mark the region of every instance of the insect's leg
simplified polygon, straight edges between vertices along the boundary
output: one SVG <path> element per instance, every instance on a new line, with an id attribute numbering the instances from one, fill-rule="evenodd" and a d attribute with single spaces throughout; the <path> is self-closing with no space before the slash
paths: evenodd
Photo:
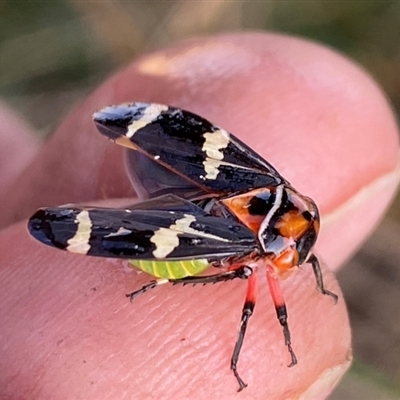
<path id="1" fill-rule="evenodd" d="M 127 294 L 126 297 L 129 297 L 131 301 L 139 295 L 162 284 L 168 283 L 177 284 L 181 284 L 185 285 L 190 284 L 196 285 L 197 284 L 202 284 L 215 283 L 227 281 L 232 280 L 237 278 L 242 279 L 246 279 L 253 274 L 252 268 L 244 265 L 238 267 L 236 266 L 231 266 L 229 270 L 224 272 L 212 275 L 204 276 L 192 276 L 176 279 L 160 279 L 151 281 L 150 283 L 145 285 L 140 289 L 131 293 Z"/>
<path id="2" fill-rule="evenodd" d="M 198 284 L 205 284 L 223 282 L 235 279 L 247 279 L 252 276 L 253 272 L 252 268 L 245 265 L 238 266 L 231 266 L 228 271 L 226 271 L 216 274 L 205 276 L 190 276 L 178 279 L 168 280 L 173 284 L 184 284 L 182 285 L 191 284 L 195 285 Z"/>
<path id="3" fill-rule="evenodd" d="M 288 324 L 287 322 L 288 316 L 285 303 L 281 289 L 278 280 L 271 265 L 267 265 L 267 279 L 270 291 L 271 296 L 275 307 L 278 319 L 283 329 L 285 344 L 287 346 L 289 353 L 291 357 L 291 362 L 287 367 L 291 367 L 297 364 L 297 359 L 291 345 L 291 337 Z"/>
<path id="4" fill-rule="evenodd" d="M 322 294 L 331 296 L 332 297 L 335 304 L 336 304 L 338 300 L 338 296 L 330 291 L 325 289 L 323 281 L 323 278 L 318 258 L 313 254 L 309 257 L 309 258 L 307 262 L 311 263 L 316 280 L 318 289 Z"/>
<path id="5" fill-rule="evenodd" d="M 148 291 L 149 290 L 154 288 L 162 284 L 168 283 L 170 281 L 167 279 L 156 279 L 158 280 L 154 280 L 143 286 L 140 289 L 125 295 L 131 300 L 129 301 L 131 301 L 139 295 Z"/>
<path id="6" fill-rule="evenodd" d="M 242 310 L 242 314 L 238 336 L 234 349 L 231 360 L 231 368 L 239 384 L 239 388 L 238 391 L 240 391 L 248 385 L 242 380 L 237 371 L 237 364 L 245 335 L 246 330 L 248 322 L 253 312 L 255 306 L 257 294 L 257 274 L 253 273 L 248 279 L 248 284 L 246 296 L 244 305 Z"/>

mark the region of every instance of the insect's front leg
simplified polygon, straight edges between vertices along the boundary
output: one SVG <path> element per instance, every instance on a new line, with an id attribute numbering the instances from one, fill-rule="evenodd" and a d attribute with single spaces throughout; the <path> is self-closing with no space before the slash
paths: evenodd
<path id="1" fill-rule="evenodd" d="M 270 292 L 275 308 L 278 320 L 283 330 L 285 344 L 288 350 L 291 357 L 291 362 L 287 367 L 291 367 L 297 364 L 297 359 L 292 347 L 291 342 L 291 337 L 288 322 L 287 323 L 288 317 L 285 301 L 281 289 L 279 285 L 278 278 L 276 277 L 272 266 L 268 265 L 267 268 L 267 281 L 269 286 Z"/>
<path id="2" fill-rule="evenodd" d="M 307 262 L 312 264 L 313 271 L 316 279 L 318 289 L 322 294 L 331 296 L 335 304 L 336 304 L 338 300 L 338 296 L 324 287 L 323 278 L 318 258 L 313 254 L 312 254 L 307 261 Z"/>

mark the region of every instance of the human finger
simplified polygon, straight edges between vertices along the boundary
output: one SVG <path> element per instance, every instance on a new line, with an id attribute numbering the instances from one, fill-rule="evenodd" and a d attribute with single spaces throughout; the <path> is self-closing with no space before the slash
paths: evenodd
<path id="1" fill-rule="evenodd" d="M 324 216 L 344 203 L 368 184 L 396 169 L 397 144 L 393 119 L 382 95 L 365 75 L 339 56 L 321 47 L 291 38 L 263 35 L 234 35 L 189 42 L 145 57 L 106 83 L 67 120 L 46 148 L 50 159 L 34 163 L 33 168 L 44 190 L 40 193 L 34 189 L 33 201 L 19 204 L 26 214 L 30 207 L 58 202 L 83 201 L 87 197 L 130 195 L 128 179 L 116 182 L 114 173 L 123 171 L 124 166 L 117 148 L 110 147 L 83 133 L 83 139 L 73 133 L 72 126 L 90 133 L 91 120 L 85 117 L 89 112 L 106 104 L 135 100 L 164 102 L 190 109 L 206 117 L 238 135 L 274 164 L 299 190 L 316 198 Z M 106 353 L 127 354 L 120 364 L 126 366 L 130 358 L 144 361 L 130 368 L 123 380 L 154 394 L 161 389 L 168 395 L 183 396 L 192 393 L 208 396 L 217 390 L 212 377 L 217 381 L 220 398 L 228 397 L 229 369 L 224 370 L 217 360 L 228 360 L 231 347 L 220 335 L 227 331 L 218 327 L 231 326 L 229 339 L 234 340 L 236 333 L 233 321 L 238 319 L 238 287 L 234 284 L 208 288 L 189 299 L 184 289 L 166 288 L 162 291 L 166 297 L 143 299 L 145 306 L 129 308 L 136 318 L 135 322 L 123 320 L 113 332 L 117 338 L 139 325 L 145 332 L 141 341 L 135 336 L 126 343 L 111 341 L 109 347 L 100 342 Z M 306 359 L 305 363 L 288 371 L 284 366 L 286 351 L 273 312 L 262 299 L 257 306 L 254 320 L 245 342 L 251 344 L 247 358 L 244 351 L 239 365 L 250 377 L 246 380 L 252 385 L 244 393 L 253 398 L 274 394 L 271 398 L 307 391 L 323 381 L 322 390 L 328 391 L 347 365 L 350 345 L 348 323 L 343 303 L 336 306 L 316 293 L 310 275 L 303 272 L 282 285 L 287 295 L 292 331 L 300 330 L 296 335 L 296 347 L 299 360 Z M 56 269 L 69 272 L 63 283 L 73 293 L 91 277 L 100 273 L 103 280 L 111 275 L 119 288 L 122 281 L 115 278 L 116 264 L 106 261 L 59 262 Z M 364 153 L 374 147 L 378 155 L 371 158 L 362 178 L 356 173 L 364 164 L 351 160 L 340 180 L 336 180 L 335 157 L 343 154 L 343 143 L 354 141 L 353 132 L 368 136 L 371 147 L 361 146 Z M 362 99 L 379 111 L 364 125 L 359 114 L 354 115 L 349 128 L 346 124 L 350 105 Z M 41 278 L 41 284 L 54 283 L 54 279 L 47 279 L 40 268 L 46 259 L 51 269 L 56 267 L 46 256 L 46 250 L 41 250 L 36 267 L 24 272 L 29 281 Z M 197 357 L 184 357 L 188 350 L 167 345 L 169 337 L 176 344 L 176 324 L 187 318 L 191 328 L 180 338 L 182 343 L 193 343 L 189 351 Z M 323 79 L 308 73 L 316 60 L 337 84 L 326 93 Z M 70 176 L 66 171 L 66 157 L 60 153 L 60 148 L 78 156 Z M 339 240 L 341 236 L 331 236 L 331 248 L 354 249 L 355 245 Z M 51 183 L 45 165 L 54 167 L 66 181 Z M 104 294 L 103 301 L 115 306 L 115 285 L 110 285 Z M 82 329 L 88 337 L 89 348 L 94 343 L 96 330 L 89 324 L 83 324 Z M 376 117 L 390 146 L 383 146 L 375 135 Z M 96 373 L 102 374 L 107 365 L 103 357 L 98 357 Z M 89 178 L 78 176 L 77 170 L 87 170 L 91 161 L 95 172 L 88 171 Z M 334 135 L 342 140 L 342 147 L 325 139 L 325 135 Z M 358 238 L 364 237 L 374 221 L 369 217 L 372 221 L 357 232 Z M 86 308 L 79 301 L 73 311 L 80 317 Z M 350 82 L 357 88 L 358 98 L 346 90 Z M 64 167 L 57 169 L 56 149 Z M 326 284 L 332 291 L 335 285 L 328 275 Z M 199 363 L 206 366 L 206 374 L 198 373 Z M 349 214 L 342 216 L 341 223 L 352 221 Z M 195 324 L 205 314 L 209 323 Z M 105 334 L 108 339 L 112 333 L 105 321 Z M 66 352 L 66 359 L 75 365 L 75 359 Z M 222 51 L 230 68 L 219 59 Z M 56 336 L 55 319 L 49 330 Z M 62 296 L 68 304 L 72 300 L 70 295 Z M 54 310 L 46 309 L 46 314 L 54 317 Z M 146 363 L 141 351 L 151 356 Z M 382 212 L 386 202 L 381 202 L 378 213 Z M 263 332 L 262 340 L 257 339 L 256 332 Z M 180 386 L 181 381 L 190 381 L 191 385 Z M 209 337 L 219 339 L 214 346 Z M 311 348 L 319 348 L 318 352 L 306 352 Z M 260 74 L 272 79 L 259 80 Z M 94 147 L 85 153 L 89 142 Z M 134 275 L 135 285 L 142 282 Z M 335 101 L 330 101 L 333 91 L 336 95 Z M 78 271 L 78 281 L 71 278 Z M 166 370 L 160 373 L 159 362 Z M 95 308 L 94 313 L 104 314 Z M 330 115 L 335 116 L 333 125 Z M 93 186 L 86 187 L 89 180 Z"/>

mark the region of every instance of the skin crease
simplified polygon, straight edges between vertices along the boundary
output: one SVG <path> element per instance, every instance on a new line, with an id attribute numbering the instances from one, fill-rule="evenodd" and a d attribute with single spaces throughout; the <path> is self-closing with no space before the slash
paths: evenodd
<path id="1" fill-rule="evenodd" d="M 310 266 L 304 266 L 282 285 L 288 308 L 292 343 L 300 364 L 288 370 L 289 358 L 268 292 L 264 272 L 260 271 L 259 299 L 249 326 L 238 366 L 239 373 L 249 386 L 237 396 L 237 383 L 228 367 L 237 332 L 246 286 L 243 281 L 202 287 L 161 287 L 138 298 L 131 305 L 123 295 L 148 282 L 148 275 L 127 269 L 127 263 L 115 260 L 75 256 L 40 245 L 28 236 L 25 221 L 0 231 L 0 288 L 2 295 L 0 306 L 0 386 L 6 398 L 75 399 L 207 399 L 211 398 L 226 399 L 312 399 L 325 398 L 347 368 L 351 357 L 349 324 L 343 298 L 332 274 L 323 266 L 326 287 L 340 296 L 338 304 L 317 292 Z M 69 116 L 9 189 L 0 194 L 1 208 L 0 220 L 4 226 L 25 218 L 40 206 L 77 202 L 81 203 L 113 197 L 131 197 L 134 193 L 126 176 L 121 149 L 97 134 L 90 117 L 93 111 L 106 105 L 130 101 L 151 101 L 175 105 L 198 113 L 237 135 L 266 158 L 303 193 L 315 199 L 325 217 L 334 213 L 362 191 L 397 169 L 398 143 L 395 122 L 384 96 L 365 73 L 341 56 L 321 46 L 297 39 L 278 35 L 252 33 L 227 35 L 188 41 L 143 57 L 107 81 Z M 367 200 L 356 208 L 340 213 L 323 238 L 323 246 L 317 248 L 330 267 L 334 267 L 366 237 L 386 207 L 395 189 L 394 180 L 389 180 L 380 192 L 367 191 Z M 14 162 L 23 164 L 25 155 L 16 152 Z M 121 202 L 107 200 L 101 205 L 114 206 Z M 344 234 L 351 229 L 351 240 Z"/>

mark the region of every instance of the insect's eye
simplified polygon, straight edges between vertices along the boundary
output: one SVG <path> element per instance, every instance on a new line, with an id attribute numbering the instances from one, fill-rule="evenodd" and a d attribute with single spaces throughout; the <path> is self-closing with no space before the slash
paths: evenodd
<path id="1" fill-rule="evenodd" d="M 307 259 L 317 239 L 318 232 L 315 228 L 315 224 L 312 224 L 308 230 L 296 241 L 296 246 L 299 256 L 299 264 L 300 264 L 304 263 Z"/>
<path id="2" fill-rule="evenodd" d="M 303 218 L 308 221 L 311 222 L 315 216 L 314 217 L 314 213 L 311 213 L 311 212 L 307 210 L 302 213 Z"/>

